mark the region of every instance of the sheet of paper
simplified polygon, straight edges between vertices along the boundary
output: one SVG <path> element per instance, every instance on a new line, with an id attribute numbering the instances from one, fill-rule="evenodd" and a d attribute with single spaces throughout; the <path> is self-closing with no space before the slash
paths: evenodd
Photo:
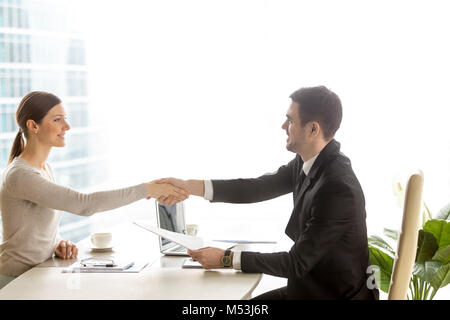
<path id="1" fill-rule="evenodd" d="M 224 250 L 229 249 L 233 249 L 237 243 L 227 242 L 213 240 L 205 239 L 204 242 L 204 246 L 207 247 L 212 247 L 219 248 Z"/>
<path id="2" fill-rule="evenodd" d="M 169 231 L 164 229 L 141 222 L 136 222 L 135 220 L 134 224 L 160 236 L 167 239 L 172 241 L 177 244 L 189 249 L 194 250 L 204 247 L 202 238 L 197 237 Z"/>
<path id="3" fill-rule="evenodd" d="M 182 268 L 203 268 L 203 267 L 198 261 L 194 261 L 194 260 L 190 258 L 191 259 L 185 259 L 183 263 Z"/>
<path id="4" fill-rule="evenodd" d="M 150 263 L 147 261 L 140 261 L 135 263 L 134 264 L 134 265 L 129 268 L 125 270 L 120 270 L 112 268 L 108 269 L 107 269 L 89 270 L 91 269 L 85 270 L 81 269 L 79 263 L 75 263 L 67 268 L 63 268 L 62 273 L 138 273 L 148 265 Z"/>

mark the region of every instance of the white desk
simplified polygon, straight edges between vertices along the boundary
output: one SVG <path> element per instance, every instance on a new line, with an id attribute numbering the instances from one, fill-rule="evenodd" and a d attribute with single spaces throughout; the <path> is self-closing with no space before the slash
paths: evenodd
<path id="1" fill-rule="evenodd" d="M 130 223 L 127 223 L 113 229 L 115 244 L 113 253 L 94 253 L 90 251 L 88 238 L 77 244 L 80 250 L 78 260 L 90 256 L 99 256 L 106 257 L 112 255 L 116 257 L 146 260 L 150 263 L 140 273 L 61 273 L 62 269 L 75 262 L 75 260 L 63 260 L 56 258 L 51 259 L 29 270 L 0 290 L 0 299 L 82 299 L 86 300 L 95 299 L 164 299 L 171 300 L 198 299 L 213 300 L 248 299 L 261 279 L 261 274 L 249 273 L 227 269 L 206 270 L 202 269 L 182 269 L 181 265 L 185 257 L 167 257 L 161 256 L 157 243 L 157 236 Z M 270 251 L 274 245 L 254 245 L 255 250 L 262 251 Z"/>

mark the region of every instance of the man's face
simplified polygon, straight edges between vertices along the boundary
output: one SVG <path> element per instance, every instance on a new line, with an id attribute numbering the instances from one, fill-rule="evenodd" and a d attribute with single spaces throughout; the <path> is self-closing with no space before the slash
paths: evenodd
<path id="1" fill-rule="evenodd" d="M 285 130 L 288 137 L 287 139 L 286 146 L 287 150 L 301 155 L 306 146 L 308 142 L 307 137 L 307 129 L 308 125 L 301 127 L 301 120 L 299 114 L 299 104 L 293 101 L 287 111 L 286 115 L 287 119 L 282 125 L 282 129 Z"/>

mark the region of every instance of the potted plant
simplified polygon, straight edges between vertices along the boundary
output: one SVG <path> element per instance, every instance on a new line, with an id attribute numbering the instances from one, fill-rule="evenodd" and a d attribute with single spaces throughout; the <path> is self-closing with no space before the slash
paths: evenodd
<path id="1" fill-rule="evenodd" d="M 409 288 L 408 299 L 417 300 L 432 300 L 439 289 L 450 283 L 450 204 L 441 209 L 436 216 L 432 218 L 430 211 L 424 203 L 423 206 L 423 219 L 422 227 L 419 231 L 416 257 Z M 384 292 L 388 293 L 394 261 L 395 253 L 394 249 L 382 237 L 376 236 L 372 236 L 368 238 L 370 260 L 375 273 L 375 281 L 378 288 Z M 385 236 L 397 241 L 398 237 L 398 231 L 385 228 L 383 232 Z M 403 190 L 399 183 L 397 186 L 397 196 L 401 199 Z"/>

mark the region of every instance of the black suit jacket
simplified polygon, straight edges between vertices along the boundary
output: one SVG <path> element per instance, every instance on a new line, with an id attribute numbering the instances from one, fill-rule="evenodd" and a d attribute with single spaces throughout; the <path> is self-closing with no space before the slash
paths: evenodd
<path id="1" fill-rule="evenodd" d="M 299 154 L 287 164 L 279 168 L 277 172 L 252 179 L 212 180 L 214 192 L 213 202 L 248 203 L 263 201 L 293 192 L 294 208 L 285 232 L 295 243 L 289 252 L 264 253 L 252 252 L 241 252 L 241 271 L 262 273 L 287 278 L 287 299 L 378 299 L 378 290 L 368 290 L 366 272 L 369 265 L 369 259 L 366 224 L 365 199 L 360 185 L 351 167 L 350 160 L 340 152 L 340 144 L 333 139 L 320 153 L 305 180 L 300 184 L 300 178 L 303 162 Z"/>

